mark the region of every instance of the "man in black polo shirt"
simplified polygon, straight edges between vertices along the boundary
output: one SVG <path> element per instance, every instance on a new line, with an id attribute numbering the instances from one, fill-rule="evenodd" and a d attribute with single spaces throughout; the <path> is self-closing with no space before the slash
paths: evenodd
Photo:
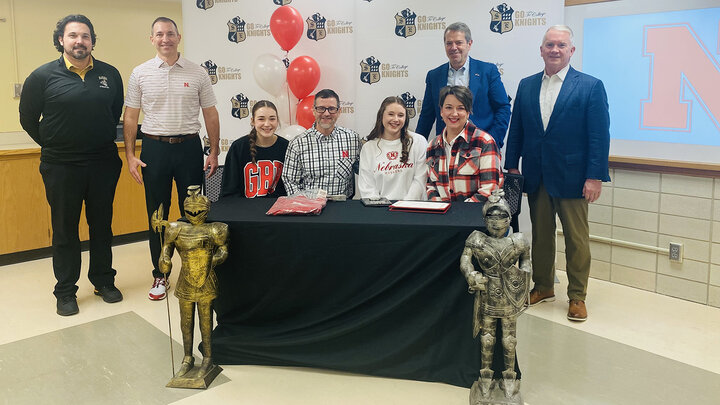
<path id="1" fill-rule="evenodd" d="M 122 301 L 123 296 L 114 284 L 116 271 L 112 268 L 111 229 L 114 194 L 122 165 L 115 142 L 117 125 L 122 111 L 123 99 L 123 84 L 119 72 L 112 66 L 91 57 L 96 38 L 93 26 L 87 17 L 80 15 L 69 15 L 58 22 L 52 37 L 55 47 L 62 54 L 59 59 L 43 65 L 30 74 L 24 84 L 19 106 L 21 126 L 41 147 L 40 171 L 45 187 L 47 200 L 51 208 L 53 267 L 57 282 L 54 291 L 57 301 L 57 313 L 66 316 L 78 313 L 76 294 L 81 262 L 81 253 L 78 228 L 82 206 L 84 201 L 89 229 L 90 262 L 88 276 L 95 288 L 94 293 L 109 303 Z"/>

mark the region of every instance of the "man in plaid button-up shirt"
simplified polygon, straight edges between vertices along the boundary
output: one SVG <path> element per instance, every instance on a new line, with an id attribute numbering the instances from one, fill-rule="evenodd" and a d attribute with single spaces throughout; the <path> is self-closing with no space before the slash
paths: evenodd
<path id="1" fill-rule="evenodd" d="M 325 89 L 315 94 L 314 107 L 315 125 L 291 141 L 286 152 L 285 163 L 282 178 L 289 196 L 301 190 L 322 189 L 326 191 L 328 195 L 345 195 L 352 198 L 354 191 L 354 169 L 358 162 L 360 147 L 358 134 L 351 130 L 335 125 L 340 113 L 339 104 L 339 97 L 333 90 Z"/>

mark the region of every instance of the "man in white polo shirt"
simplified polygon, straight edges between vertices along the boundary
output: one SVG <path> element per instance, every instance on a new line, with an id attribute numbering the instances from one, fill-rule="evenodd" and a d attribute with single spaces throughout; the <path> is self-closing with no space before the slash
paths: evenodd
<path id="1" fill-rule="evenodd" d="M 210 78 L 202 67 L 183 58 L 177 50 L 181 37 L 174 21 L 165 17 L 158 17 L 152 24 L 151 41 L 157 50 L 157 56 L 135 68 L 130 77 L 125 101 L 124 134 L 127 162 L 130 173 L 139 184 L 144 184 L 148 218 L 162 203 L 165 210 L 165 220 L 169 211 L 173 179 L 176 184 L 180 212 L 184 215 L 183 204 L 188 186 L 201 184 L 204 169 L 210 168 L 209 177 L 217 170 L 219 149 L 219 119 Z M 159 235 L 150 230 L 149 237 L 154 281 L 149 293 L 149 300 L 161 300 L 165 298 L 168 286 L 157 266 L 161 248 Z M 198 131 L 202 128 L 198 119 L 201 110 L 210 142 L 210 153 L 203 166 L 203 150 Z M 140 158 L 135 156 L 135 145 L 138 129 L 138 117 L 141 108 L 145 113 L 142 126 L 143 142 Z"/>

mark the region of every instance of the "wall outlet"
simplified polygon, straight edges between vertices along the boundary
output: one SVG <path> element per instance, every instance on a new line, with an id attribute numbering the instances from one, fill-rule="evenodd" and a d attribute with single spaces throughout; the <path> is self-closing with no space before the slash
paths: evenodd
<path id="1" fill-rule="evenodd" d="M 683 245 L 680 243 L 674 242 L 670 242 L 669 247 L 669 260 L 673 262 L 681 263 L 683 258 Z"/>
<path id="2" fill-rule="evenodd" d="M 14 83 L 13 86 L 13 96 L 14 98 L 18 98 L 21 96 L 22 88 L 22 84 L 18 83 Z"/>

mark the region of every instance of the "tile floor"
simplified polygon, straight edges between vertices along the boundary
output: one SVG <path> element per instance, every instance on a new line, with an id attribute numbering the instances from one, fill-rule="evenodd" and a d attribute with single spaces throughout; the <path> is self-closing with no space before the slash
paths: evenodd
<path id="1" fill-rule="evenodd" d="M 55 300 L 51 293 L 54 282 L 50 258 L 0 267 L 0 317 L 5 323 L 0 329 L 0 404 L 95 404 L 99 403 L 168 404 L 378 404 L 468 404 L 468 389 L 441 384 L 379 378 L 323 370 L 283 367 L 247 366 L 224 366 L 223 377 L 207 390 L 180 395 L 167 388 L 135 386 L 123 371 L 112 372 L 112 364 L 99 367 L 106 375 L 90 378 L 83 384 L 72 378 L 57 378 L 47 364 L 53 364 L 63 348 L 88 357 L 82 364 L 93 363 L 94 339 L 97 333 L 130 317 L 137 326 L 127 326 L 138 334 L 145 333 L 161 353 L 130 360 L 140 349 L 132 339 L 120 340 L 119 350 L 127 350 L 129 368 L 146 369 L 170 377 L 169 344 L 167 337 L 168 324 L 165 302 L 150 302 L 146 297 L 150 282 L 148 251 L 144 242 L 114 247 L 115 267 L 118 271 L 116 284 L 126 296 L 121 303 L 107 304 L 94 295 L 83 271 L 78 290 L 79 315 L 63 318 L 55 314 Z M 565 275 L 560 271 L 556 302 L 542 304 L 527 311 L 520 319 L 518 355 L 524 377 L 522 389 L 526 405 L 589 404 L 668 404 L 675 403 L 720 404 L 720 309 L 680 300 L 606 282 L 591 280 L 588 299 L 589 321 L 579 324 L 566 321 Z M 179 342 L 180 334 L 176 299 L 171 297 L 170 302 L 173 337 Z M 114 396 L 107 394 L 120 389 L 129 389 L 134 395 Z M 87 336 L 82 344 L 61 336 Z M 43 366 L 42 356 L 54 360 Z M 142 365 L 143 358 L 152 359 L 151 364 Z M 82 259 L 87 264 L 87 252 Z"/>

